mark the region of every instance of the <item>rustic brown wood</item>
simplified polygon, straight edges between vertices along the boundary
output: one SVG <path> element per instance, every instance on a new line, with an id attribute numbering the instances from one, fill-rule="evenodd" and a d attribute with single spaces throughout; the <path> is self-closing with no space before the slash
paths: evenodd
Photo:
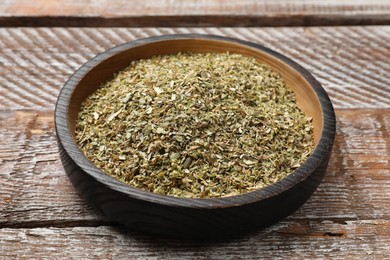
<path id="1" fill-rule="evenodd" d="M 26 0 L 17 0 L 15 1 L 1 1 L 0 6 L 0 26 L 85 26 L 89 27 L 102 26 L 116 27 L 121 26 L 131 27 L 146 26 L 260 26 L 308 26 L 331 25 L 359 25 L 390 24 L 390 3 L 384 0 L 358 1 L 349 0 L 345 1 L 306 1 L 302 0 L 296 1 L 247 0 L 237 1 L 206 0 L 178 1 L 162 0 L 131 1 L 121 0 L 85 1 L 69 0 L 53 1 L 37 0 L 33 2 Z"/>
<path id="2" fill-rule="evenodd" d="M 335 108 L 389 108 L 390 98 L 388 87 L 390 83 L 389 78 L 385 76 L 389 69 L 389 60 L 390 26 L 371 27 L 271 28 L 146 28 L 142 29 L 116 28 L 0 28 L 0 59 L 1 63 L 0 78 L 0 103 L 3 109 L 53 109 L 59 90 L 67 79 L 78 67 L 98 53 L 117 45 L 140 38 L 164 34 L 185 33 L 213 34 L 233 37 L 258 43 L 282 53 L 303 65 L 316 77 L 325 88 L 330 96 Z"/>
<path id="3" fill-rule="evenodd" d="M 259 232 L 249 238 L 241 238 L 211 243 L 199 243 L 174 240 L 163 240 L 158 238 L 145 236 L 124 228 L 104 226 L 94 228 L 93 227 L 55 228 L 50 227 L 44 228 L 19 229 L 7 228 L 2 229 L 2 238 L 0 242 L 2 249 L 2 256 L 14 258 L 29 258 L 33 256 L 37 258 L 64 258 L 89 259 L 93 258 L 106 259 L 125 259 L 129 258 L 146 259 L 274 259 L 296 258 L 303 259 L 386 259 L 390 250 L 390 220 L 375 220 L 363 221 L 348 221 L 344 223 L 339 223 L 331 221 L 281 222 L 276 225 Z"/>
<path id="4" fill-rule="evenodd" d="M 216 258 L 243 257 L 255 258 L 271 256 L 277 257 L 383 259 L 390 254 L 388 221 L 390 217 L 389 149 L 390 145 L 390 84 L 388 76 L 389 70 L 390 26 L 372 27 L 250 28 L 98 28 L 0 28 L 0 256 L 68 256 L 71 251 L 74 256 L 99 256 L 175 258 L 191 257 L 206 258 L 211 255 Z M 195 244 L 152 238 L 122 228 L 112 227 L 113 223 L 78 197 L 64 172 L 60 162 L 54 133 L 53 116 L 54 103 L 61 87 L 69 75 L 88 59 L 114 45 L 139 38 L 168 33 L 203 33 L 223 35 L 252 41 L 272 48 L 292 58 L 311 71 L 327 90 L 335 106 L 338 125 L 335 143 L 329 167 L 321 185 L 307 203 L 295 213 L 284 221 L 261 232 L 227 243 Z"/>
<path id="5" fill-rule="evenodd" d="M 86 205 L 77 195 L 65 174 L 59 158 L 57 145 L 55 140 L 53 111 L 2 111 L 0 115 L 0 162 L 0 186 L 0 227 L 29 227 L 44 226 L 48 223 L 54 226 L 100 225 L 108 221 L 99 212 Z M 338 121 L 338 130 L 328 170 L 321 185 L 308 202 L 296 213 L 289 219 L 306 220 L 304 219 L 324 220 L 329 219 L 341 222 L 352 220 L 390 219 L 390 211 L 387 206 L 390 202 L 390 184 L 387 180 L 389 172 L 388 165 L 390 158 L 390 153 L 388 148 L 390 144 L 390 111 L 386 109 L 343 109 L 335 111 Z"/>

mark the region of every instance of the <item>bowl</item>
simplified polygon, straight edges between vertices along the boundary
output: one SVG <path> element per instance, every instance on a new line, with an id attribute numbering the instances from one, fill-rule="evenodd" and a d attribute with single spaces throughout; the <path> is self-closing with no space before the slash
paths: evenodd
<path id="1" fill-rule="evenodd" d="M 274 224 L 297 210 L 312 194 L 321 182 L 327 167 L 335 135 L 335 115 L 330 99 L 318 81 L 306 70 L 290 59 L 270 49 L 253 43 L 235 39 L 208 35 L 184 34 L 186 35 L 168 35 L 141 39 L 112 48 L 94 57 L 74 73 L 64 85 L 57 100 L 55 112 L 55 123 L 61 159 L 65 170 L 72 184 L 85 199 L 101 210 L 111 219 L 137 230 L 165 236 L 188 239 L 206 239 L 224 237 L 257 230 Z M 82 102 L 104 82 L 111 78 L 115 73 L 129 65 L 131 61 L 163 54 L 168 54 L 188 51 L 200 53 L 207 52 L 229 52 L 253 57 L 262 63 L 267 64 L 282 75 L 286 83 L 295 93 L 298 105 L 305 114 L 313 118 L 315 147 L 313 152 L 303 164 L 289 175 L 269 186 L 247 193 L 228 197 L 196 199 L 160 195 L 134 188 L 111 177 L 103 172 L 84 156 L 75 141 L 75 122 Z"/>

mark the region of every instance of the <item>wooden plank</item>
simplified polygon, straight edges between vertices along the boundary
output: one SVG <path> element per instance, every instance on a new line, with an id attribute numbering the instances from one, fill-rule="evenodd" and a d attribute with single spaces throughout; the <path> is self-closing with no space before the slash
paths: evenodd
<path id="1" fill-rule="evenodd" d="M 92 226 L 97 221 L 105 221 L 104 217 L 89 205 L 85 204 L 83 200 L 77 195 L 69 182 L 60 162 L 55 134 L 53 112 L 15 111 L 17 112 L 0 112 L 0 184 L 1 188 L 0 197 L 0 221 L 5 225 L 14 225 L 19 222 L 22 226 L 38 225 L 44 226 L 50 224 L 55 225 L 58 220 L 66 226 L 69 221 L 73 226 L 75 220 Z"/>
<path id="2" fill-rule="evenodd" d="M 50 256 L 50 258 L 101 259 L 125 259 L 129 258 L 152 259 L 289 259 L 388 259 L 390 251 L 390 220 L 381 221 L 350 221 L 341 224 L 331 221 L 311 221 L 291 223 L 283 221 L 250 237 L 238 238 L 210 243 L 204 243 L 163 239 L 139 234 L 125 228 L 103 226 L 99 227 L 47 228 L 16 229 L 10 228 L 1 229 L 2 238 L 0 242 L 1 251 L 0 256 L 8 258 L 44 258 Z"/>
<path id="3" fill-rule="evenodd" d="M 54 226 L 101 225 L 109 221 L 81 199 L 77 195 L 67 178 L 60 162 L 54 129 L 52 111 L 18 111 L 8 112 L 2 111 L 0 115 L 0 188 L 0 227 L 32 227 L 50 225 Z M 388 178 L 390 171 L 389 167 L 390 153 L 390 109 L 379 109 L 371 110 L 365 109 L 345 110 L 336 110 L 338 121 L 338 131 L 329 167 L 323 182 L 310 200 L 297 212 L 290 217 L 290 221 L 299 220 L 332 220 L 342 222 L 353 220 L 361 220 L 390 219 L 390 182 Z"/>
<path id="4" fill-rule="evenodd" d="M 371 27 L 267 28 L 28 28 L 0 28 L 0 249 L 0 258 L 55 257 L 94 258 L 187 258 L 191 259 L 224 258 L 319 258 L 386 259 L 390 252 L 390 210 L 388 206 L 390 202 L 389 162 L 390 158 L 390 86 L 389 77 L 390 26 Z M 330 165 L 322 184 L 307 203 L 295 213 L 283 221 L 269 228 L 241 238 L 211 243 L 185 242 L 146 236 L 116 225 L 78 197 L 63 171 L 59 158 L 53 122 L 53 110 L 56 97 L 62 85 L 70 74 L 88 59 L 100 52 L 117 44 L 144 37 L 169 33 L 196 33 L 226 35 L 263 44 L 289 56 L 310 70 L 326 88 L 336 108 L 338 128 Z"/>
<path id="5" fill-rule="evenodd" d="M 390 52 L 390 26 L 378 26 L 374 27 L 337 27 L 281 28 L 126 28 L 0 28 L 0 108 L 12 110 L 29 109 L 53 109 L 59 90 L 71 73 L 96 54 L 116 45 L 140 38 L 164 34 L 181 33 L 189 33 L 212 34 L 233 37 L 258 43 L 280 52 L 295 60 L 313 73 L 316 78 L 322 83 L 330 96 L 336 108 L 390 108 L 390 79 L 386 76 L 390 70 L 389 56 Z"/>
<path id="6" fill-rule="evenodd" d="M 384 0 L 364 1 L 339 1 L 335 0 L 325 1 L 291 1 L 287 0 L 279 1 L 264 0 L 260 1 L 253 0 L 229 1 L 214 0 L 180 1 L 165 0 L 161 1 L 152 0 L 134 1 L 117 0 L 85 1 L 69 0 L 53 1 L 37 0 L 32 2 L 27 0 L 9 0 L 0 2 L 0 26 L 87 26 L 91 27 L 100 26 L 123 26 L 130 27 L 149 26 L 153 27 L 158 26 L 297 26 L 342 25 L 359 25 L 390 24 L 390 3 Z"/>

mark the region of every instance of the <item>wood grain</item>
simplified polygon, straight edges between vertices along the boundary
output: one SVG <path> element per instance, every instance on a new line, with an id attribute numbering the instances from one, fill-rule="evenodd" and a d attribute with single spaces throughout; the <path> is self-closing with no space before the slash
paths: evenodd
<path id="1" fill-rule="evenodd" d="M 95 227 L 52 228 L 54 227 L 22 229 L 6 228 L 2 229 L 3 237 L 0 241 L 3 256 L 9 258 L 28 258 L 32 256 L 39 258 L 46 258 L 50 253 L 50 258 L 101 259 L 126 259 L 130 257 L 137 259 L 388 259 L 390 240 L 390 223 L 387 219 L 382 221 L 349 221 L 345 223 L 339 223 L 331 221 L 309 221 L 292 223 L 285 221 L 257 233 L 254 236 L 210 243 L 200 243 L 161 239 L 142 235 L 125 228 L 105 226 Z"/>
<path id="2" fill-rule="evenodd" d="M 0 113 L 0 187 L 0 227 L 27 227 L 44 226 L 47 222 L 54 226 L 100 225 L 108 222 L 104 217 L 78 197 L 64 172 L 59 158 L 57 145 L 55 139 L 52 111 L 15 111 Z M 390 219 L 390 210 L 387 206 L 390 202 L 390 183 L 387 179 L 389 174 L 390 146 L 390 111 L 386 109 L 367 110 L 363 109 L 349 110 L 335 110 L 339 126 L 328 170 L 321 185 L 308 202 L 297 212 L 290 217 L 291 221 L 308 219 L 321 220 L 331 219 L 336 221 Z"/>
<path id="3" fill-rule="evenodd" d="M 293 59 L 310 71 L 324 87 L 331 98 L 335 108 L 390 108 L 390 78 L 386 76 L 390 70 L 389 58 L 390 54 L 390 26 L 372 27 L 270 28 L 121 28 L 13 28 L 0 28 L 0 103 L 2 109 L 53 109 L 60 88 L 71 74 L 86 61 L 100 52 L 119 44 L 145 37 L 165 34 L 180 33 L 195 33 L 228 36 L 261 44 L 271 48 Z"/>
<path id="4" fill-rule="evenodd" d="M 102 26 L 116 27 L 121 26 L 131 27 L 146 26 L 228 26 L 303 26 L 336 25 L 377 25 L 390 23 L 390 3 L 384 0 L 360 1 L 339 1 L 335 0 L 321 1 L 306 1 L 302 0 L 294 1 L 285 0 L 281 1 L 261 0 L 263 1 L 249 0 L 234 1 L 208 0 L 175 1 L 167 0 L 160 1 L 152 0 L 137 1 L 115 0 L 87 1 L 67 0 L 53 1 L 37 0 L 33 2 L 26 0 L 9 0 L 0 2 L 0 26 L 85 26 L 89 27 Z"/>
<path id="5" fill-rule="evenodd" d="M 0 28 L 0 252 L 0 257 L 37 257 L 51 255 L 61 257 L 72 255 L 88 258 L 98 257 L 179 258 L 254 258 L 263 257 L 321 258 L 386 259 L 390 252 L 389 244 L 390 194 L 389 170 L 390 151 L 390 84 L 389 80 L 390 26 L 367 27 L 255 28 L 33 28 Z M 309 201 L 295 213 L 284 221 L 263 231 L 234 241 L 209 244 L 185 243 L 141 235 L 127 229 L 113 226 L 103 215 L 79 198 L 66 176 L 60 163 L 53 125 L 53 108 L 59 90 L 70 74 L 88 59 L 114 45 L 139 38 L 155 35 L 189 32 L 225 35 L 251 41 L 270 47 L 292 58 L 311 71 L 327 90 L 336 108 L 338 126 L 335 143 L 329 167 L 322 183 Z"/>

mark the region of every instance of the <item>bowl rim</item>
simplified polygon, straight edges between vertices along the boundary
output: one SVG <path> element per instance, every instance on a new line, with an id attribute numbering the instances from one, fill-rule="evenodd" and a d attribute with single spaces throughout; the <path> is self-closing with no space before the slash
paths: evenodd
<path id="1" fill-rule="evenodd" d="M 328 158 L 331 152 L 335 135 L 336 123 L 334 109 L 327 93 L 318 81 L 305 69 L 297 63 L 289 58 L 273 50 L 258 44 L 238 39 L 223 36 L 199 34 L 168 34 L 166 35 L 154 36 L 140 39 L 118 45 L 103 52 L 97 55 L 85 63 L 71 75 L 62 88 L 59 94 L 56 102 L 54 115 L 56 132 L 58 141 L 69 156 L 78 167 L 85 173 L 101 184 L 107 186 L 111 189 L 126 195 L 132 198 L 141 200 L 156 204 L 162 204 L 166 206 L 193 208 L 213 209 L 240 206 L 257 202 L 277 195 L 291 188 L 300 182 L 304 180 Z M 173 41 L 175 40 L 194 40 L 221 41 L 240 45 L 268 54 L 289 66 L 303 77 L 311 87 L 319 101 L 322 113 L 323 127 L 319 141 L 312 153 L 304 162 L 301 166 L 285 177 L 274 183 L 253 191 L 231 196 L 214 198 L 192 198 L 176 197 L 165 195 L 161 195 L 135 188 L 112 177 L 100 170 L 90 161 L 86 157 L 79 148 L 72 136 L 68 123 L 68 110 L 71 97 L 74 90 L 82 78 L 99 64 L 109 58 L 119 54 L 123 51 L 143 45 L 164 41 Z"/>

